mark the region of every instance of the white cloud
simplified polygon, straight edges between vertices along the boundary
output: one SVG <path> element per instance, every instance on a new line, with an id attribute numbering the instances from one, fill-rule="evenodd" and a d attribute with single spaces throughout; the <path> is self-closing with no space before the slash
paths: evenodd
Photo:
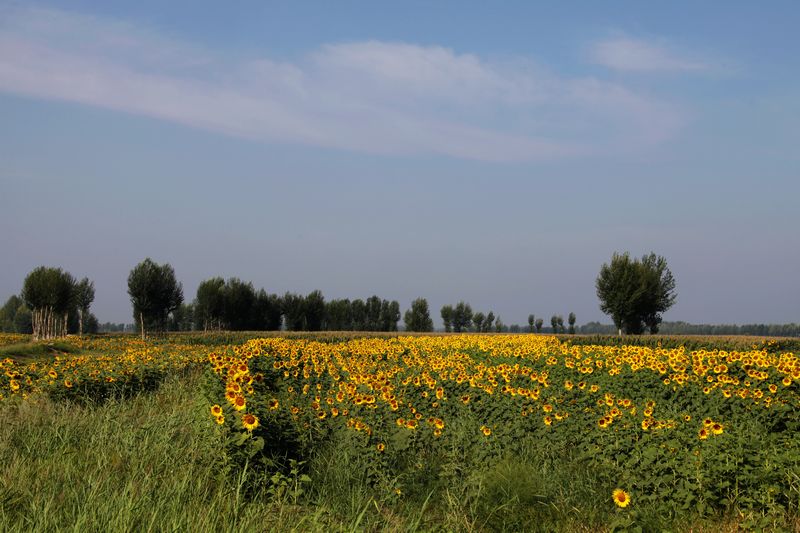
<path id="1" fill-rule="evenodd" d="M 701 71 L 708 70 L 708 65 L 698 60 L 680 56 L 666 47 L 643 41 L 623 37 L 610 39 L 596 43 L 591 49 L 590 54 L 592 59 L 595 63 L 612 69 L 626 71 Z"/>
<path id="2" fill-rule="evenodd" d="M 237 136 L 269 142 L 288 142 L 377 154 L 398 155 L 430 154 L 489 161 L 523 161 L 629 150 L 669 139 L 682 125 L 681 113 L 674 107 L 620 85 L 591 78 L 566 78 L 538 69 L 529 60 L 493 61 L 441 47 L 376 41 L 328 44 L 290 63 L 267 58 L 231 57 L 120 22 L 58 11 L 37 9 L 6 11 L 0 21 L 0 90 L 34 97 L 69 101 L 158 118 Z"/>

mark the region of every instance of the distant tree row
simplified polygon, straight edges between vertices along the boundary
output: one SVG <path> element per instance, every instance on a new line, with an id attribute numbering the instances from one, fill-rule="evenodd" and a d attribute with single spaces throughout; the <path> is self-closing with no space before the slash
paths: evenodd
<path id="1" fill-rule="evenodd" d="M 88 311 L 94 299 L 94 285 L 87 277 L 77 281 L 70 273 L 61 269 L 41 266 L 35 269 L 26 276 L 20 296 L 12 295 L 0 310 L 0 330 L 8 332 L 29 333 L 36 339 L 50 339 L 72 333 L 97 332 L 97 318 Z"/>
<path id="2" fill-rule="evenodd" d="M 252 283 L 233 278 L 226 280 L 218 276 L 199 283 L 195 300 L 190 304 L 183 304 L 182 286 L 176 280 L 171 265 L 158 265 L 148 258 L 131 271 L 128 284 L 136 322 L 143 335 L 152 330 L 276 330 L 285 329 L 291 331 L 348 330 L 369 331 L 397 331 L 401 316 L 399 302 L 386 300 L 374 295 L 365 300 L 334 299 L 326 302 L 322 292 L 317 290 L 305 295 L 288 292 L 281 296 L 268 293 L 263 289 L 256 291 Z M 406 314 L 407 329 L 425 331 L 432 329 L 426 301 L 419 299 Z"/>
<path id="3" fill-rule="evenodd" d="M 470 331 L 475 332 L 510 332 L 517 333 L 523 330 L 518 324 L 508 326 L 503 323 L 502 319 L 491 311 L 485 314 L 481 312 L 473 312 L 470 304 L 461 301 L 454 305 L 444 305 L 440 310 L 445 332 L 453 332 L 457 333 Z M 528 332 L 542 332 L 544 321 L 531 313 L 528 317 Z M 554 314 L 551 318 L 551 333 L 565 333 L 563 317 Z M 575 333 L 575 327 L 576 317 L 574 313 L 570 313 L 568 318 L 569 324 L 569 333 Z"/>
<path id="4" fill-rule="evenodd" d="M 288 292 L 281 296 L 269 293 L 237 278 L 211 278 L 200 283 L 194 302 L 184 303 L 183 288 L 170 264 L 160 265 L 147 258 L 132 269 L 128 278 L 128 291 L 133 309 L 134 325 L 103 323 L 102 331 L 130 331 L 134 326 L 144 338 L 148 332 L 198 330 L 268 330 L 313 331 L 328 330 L 397 331 L 401 316 L 399 303 L 373 295 L 365 300 L 334 299 L 327 302 L 319 289 L 304 295 Z M 547 329 L 542 318 L 528 315 L 528 332 L 569 333 L 620 333 L 639 334 L 644 332 L 674 334 L 784 336 L 800 336 L 800 324 L 694 325 L 683 322 L 662 322 L 661 314 L 675 303 L 675 282 L 664 258 L 651 253 L 639 259 L 615 252 L 610 263 L 603 265 L 596 281 L 597 294 L 603 310 L 615 321 L 613 326 L 592 322 L 576 329 L 576 314 L 569 313 L 566 328 L 562 315 L 553 315 Z M 78 281 L 63 269 L 43 266 L 32 270 L 25 279 L 21 293 L 10 297 L 0 309 L 0 331 L 30 333 L 37 339 L 47 339 L 71 333 L 96 332 L 100 326 L 89 309 L 94 299 L 94 285 L 87 277 Z M 520 325 L 508 326 L 492 312 L 473 312 L 470 304 L 461 301 L 454 305 L 445 305 L 440 310 L 445 332 L 522 332 Z M 402 317 L 406 331 L 425 332 L 434 330 L 427 300 L 417 297 Z"/>
<path id="5" fill-rule="evenodd" d="M 740 335 L 786 337 L 795 337 L 800 336 L 800 324 L 746 324 L 742 325 L 728 324 L 692 324 L 680 321 L 661 322 L 659 332 L 666 335 L 729 335 L 733 336 Z M 604 324 L 593 321 L 578 327 L 580 334 L 617 334 L 617 327 L 612 324 Z"/>
<path id="6" fill-rule="evenodd" d="M 194 327 L 199 330 L 277 330 L 284 329 L 292 331 L 348 330 L 369 331 L 397 331 L 400 318 L 400 307 L 398 301 L 388 301 L 374 295 L 365 300 L 337 299 L 326 301 L 321 291 L 317 290 L 305 295 L 288 292 L 281 296 L 269 294 L 263 289 L 256 291 L 251 283 L 232 278 L 225 281 L 220 276 L 203 281 L 199 286 L 196 297 L 189 311 L 194 314 Z"/>

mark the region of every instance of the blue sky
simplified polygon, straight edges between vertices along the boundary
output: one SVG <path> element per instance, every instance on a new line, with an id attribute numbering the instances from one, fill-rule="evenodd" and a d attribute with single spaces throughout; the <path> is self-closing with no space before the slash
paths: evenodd
<path id="1" fill-rule="evenodd" d="M 39 265 L 56 265 L 96 281 L 95 311 L 101 321 L 130 321 L 125 282 L 130 268 L 145 257 L 172 263 L 190 301 L 200 280 L 216 275 L 241 277 L 271 292 L 322 290 L 328 298 L 382 296 L 408 305 L 417 296 L 426 296 L 434 310 L 462 299 L 511 323 L 575 311 L 579 322 L 608 319 L 599 311 L 593 283 L 601 264 L 615 251 L 664 254 L 677 280 L 678 302 L 664 319 L 719 323 L 800 322 L 800 239 L 796 228 L 800 162 L 800 70 L 798 66 L 800 10 L 795 3 L 672 2 L 656 8 L 635 2 L 553 4 L 436 2 L 239 3 L 80 2 L 0 4 L 0 299 L 19 291 L 26 272 Z"/>

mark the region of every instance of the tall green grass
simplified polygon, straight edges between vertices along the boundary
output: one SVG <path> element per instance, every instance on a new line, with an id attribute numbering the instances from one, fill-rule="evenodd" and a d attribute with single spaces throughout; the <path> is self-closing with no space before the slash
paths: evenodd
<path id="1" fill-rule="evenodd" d="M 157 391 L 97 404 L 79 405 L 39 398 L 0 407 L 0 531 L 217 531 L 601 531 L 609 529 L 617 514 L 609 508 L 609 497 L 591 473 L 574 467 L 558 453 L 537 456 L 533 451 L 484 465 L 457 455 L 448 458 L 447 475 L 432 478 L 426 474 L 428 457 L 410 457 L 402 492 L 382 491 L 378 487 L 391 487 L 394 481 L 369 478 L 369 458 L 355 453 L 346 438 L 333 439 L 295 470 L 278 474 L 253 465 L 237 470 L 227 469 L 222 461 L 222 446 L 202 392 L 202 377 L 195 374 L 167 379 Z M 655 521 L 643 513 L 638 521 L 647 529 L 700 530 L 710 531 L 735 530 L 737 523 L 723 518 L 704 524 L 671 524 Z"/>

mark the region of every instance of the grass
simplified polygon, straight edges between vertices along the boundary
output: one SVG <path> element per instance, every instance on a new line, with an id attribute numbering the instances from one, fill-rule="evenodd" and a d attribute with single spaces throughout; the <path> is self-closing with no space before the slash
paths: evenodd
<path id="1" fill-rule="evenodd" d="M 538 530 L 574 530 L 589 517 L 572 516 L 540 501 L 541 492 L 550 493 L 564 481 L 549 470 L 537 471 L 514 460 L 476 472 L 465 483 L 452 486 L 436 481 L 414 493 L 389 501 L 377 496 L 366 476 L 365 459 L 346 455 L 347 442 L 336 442 L 313 457 L 306 469 L 313 481 L 301 497 L 295 490 L 291 477 L 282 476 L 283 491 L 270 491 L 270 473 L 252 468 L 232 476 L 221 468 L 218 438 L 201 391 L 200 376 L 172 377 L 153 393 L 91 405 L 77 405 L 36 398 L 0 407 L 0 531 L 173 531 L 362 531 L 458 530 L 471 531 L 527 529 L 523 520 L 539 519 Z M 560 490 L 575 491 L 586 481 L 578 478 Z"/>
<path id="2" fill-rule="evenodd" d="M 0 406 L 0 531 L 394 531 L 607 531 L 618 513 L 609 508 L 609 496 L 593 472 L 578 468 L 561 450 L 542 453 L 540 447 L 524 448 L 520 454 L 485 463 L 453 452 L 441 477 L 427 475 L 432 457 L 409 457 L 401 494 L 375 488 L 392 486 L 393 479 L 381 484 L 369 476 L 369 458 L 358 454 L 346 437 L 332 439 L 314 453 L 301 468 L 311 481 L 302 482 L 300 472 L 279 474 L 250 466 L 242 471 L 226 471 L 220 458 L 223 447 L 204 400 L 202 375 L 192 374 L 168 378 L 156 391 L 90 405 L 78 405 L 37 397 Z M 718 516 L 698 521 L 668 523 L 641 510 L 639 523 L 647 530 L 738 531 L 743 517 Z M 780 527 L 800 531 L 798 518 L 789 517 Z"/>
<path id="3" fill-rule="evenodd" d="M 260 530 L 268 510 L 264 505 L 246 503 L 216 468 L 216 445 L 204 404 L 198 401 L 197 379 L 191 378 L 184 381 L 171 380 L 155 393 L 93 406 L 58 404 L 42 399 L 3 407 L 3 422 L 0 430 L 0 529 L 7 531 L 151 531 L 174 530 L 225 531 Z"/>
<path id="4" fill-rule="evenodd" d="M 82 352 L 79 348 L 65 341 L 54 341 L 50 342 L 34 342 L 13 344 L 0 347 L 0 358 L 10 358 L 20 364 L 24 364 L 44 359 L 48 359 L 58 355 L 69 354 L 76 355 Z"/>

